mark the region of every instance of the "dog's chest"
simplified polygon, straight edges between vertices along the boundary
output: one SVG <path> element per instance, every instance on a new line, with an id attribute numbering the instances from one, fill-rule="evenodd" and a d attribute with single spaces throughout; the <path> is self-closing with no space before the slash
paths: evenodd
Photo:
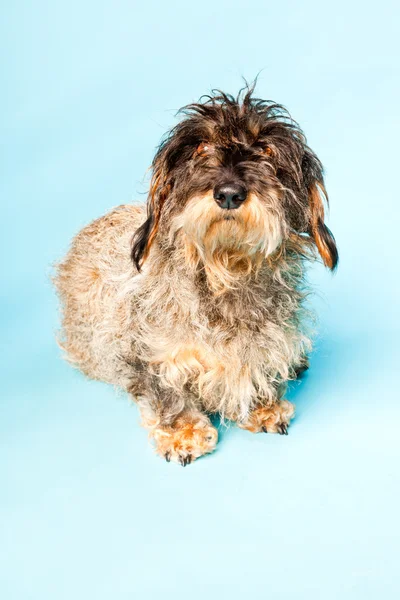
<path id="1" fill-rule="evenodd" d="M 264 330 L 267 325 L 263 324 L 259 331 L 252 331 L 245 327 L 226 323 L 206 324 L 196 322 L 190 327 L 182 328 L 178 326 L 159 336 L 150 361 L 166 384 L 178 389 L 187 384 L 193 385 L 203 397 L 223 396 L 229 394 L 232 398 L 238 395 L 242 395 L 254 384 L 251 382 L 265 378 L 270 349 L 266 348 Z"/>
<path id="2" fill-rule="evenodd" d="M 275 380 L 278 373 L 284 374 L 291 359 L 292 335 L 277 311 L 274 294 L 265 286 L 262 292 L 254 289 L 238 298 L 226 295 L 222 301 L 215 298 L 202 300 L 200 294 L 181 294 L 161 303 L 166 309 L 163 315 L 151 315 L 140 337 L 145 359 L 162 384 L 179 392 L 187 385 L 201 397 L 207 409 L 222 411 L 229 405 L 229 414 L 241 413 L 258 396 L 266 396 L 270 393 L 271 381 Z M 183 296 L 186 302 L 180 301 Z"/>

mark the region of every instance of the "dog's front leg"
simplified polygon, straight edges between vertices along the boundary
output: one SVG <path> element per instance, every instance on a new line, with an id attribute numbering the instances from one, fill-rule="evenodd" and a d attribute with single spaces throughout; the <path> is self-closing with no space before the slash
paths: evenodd
<path id="1" fill-rule="evenodd" d="M 168 461 L 172 460 L 185 466 L 201 456 L 211 452 L 215 449 L 218 438 L 217 430 L 212 425 L 208 417 L 199 411 L 185 410 L 169 425 L 158 424 L 149 428 L 150 432 L 150 437 L 154 439 L 156 452 Z"/>
<path id="2" fill-rule="evenodd" d="M 156 452 L 169 462 L 173 461 L 185 466 L 201 456 L 211 452 L 215 449 L 218 439 L 218 434 L 216 428 L 212 426 L 208 416 L 199 410 L 189 392 L 184 391 L 180 394 L 173 390 L 161 387 L 157 377 L 147 376 L 145 390 L 141 389 L 139 393 L 132 387 L 131 392 L 138 404 L 142 419 L 142 425 L 149 430 L 149 436 L 154 442 Z"/>
<path id="3" fill-rule="evenodd" d="M 289 424 L 295 413 L 295 408 L 293 404 L 286 400 L 282 399 L 270 404 L 263 405 L 261 404 L 254 408 L 243 422 L 237 423 L 241 428 L 246 429 L 254 433 L 262 432 L 267 433 L 277 433 L 287 435 Z"/>

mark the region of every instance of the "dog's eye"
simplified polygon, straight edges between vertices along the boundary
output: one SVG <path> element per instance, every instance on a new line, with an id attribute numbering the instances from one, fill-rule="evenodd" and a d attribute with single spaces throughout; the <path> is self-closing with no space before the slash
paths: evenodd
<path id="1" fill-rule="evenodd" d="M 196 155 L 205 156 L 210 150 L 210 146 L 209 144 L 205 142 L 201 142 L 198 146 L 195 152 Z"/>
<path id="2" fill-rule="evenodd" d="M 263 151 L 265 155 L 272 156 L 273 154 L 273 152 L 270 146 L 266 146 Z"/>

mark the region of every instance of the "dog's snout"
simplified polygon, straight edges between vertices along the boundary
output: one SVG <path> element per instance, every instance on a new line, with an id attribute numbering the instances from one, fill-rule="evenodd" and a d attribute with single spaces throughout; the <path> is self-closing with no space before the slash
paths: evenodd
<path id="1" fill-rule="evenodd" d="M 214 187 L 214 198 L 217 203 L 221 208 L 226 209 L 236 209 L 243 203 L 247 196 L 247 191 L 242 185 L 234 183 L 227 183 L 222 185 Z"/>

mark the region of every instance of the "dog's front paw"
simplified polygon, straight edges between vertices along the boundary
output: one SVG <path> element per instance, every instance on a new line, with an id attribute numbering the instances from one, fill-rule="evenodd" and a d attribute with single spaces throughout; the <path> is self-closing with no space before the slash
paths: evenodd
<path id="1" fill-rule="evenodd" d="M 246 421 L 238 423 L 240 427 L 255 433 L 259 432 L 270 433 L 278 433 L 282 435 L 287 435 L 290 421 L 293 417 L 295 412 L 295 408 L 293 404 L 286 400 L 282 400 L 270 406 L 260 406 L 252 411 Z"/>
<path id="2" fill-rule="evenodd" d="M 155 442 L 156 452 L 166 459 L 167 462 L 173 461 L 185 466 L 189 464 L 201 456 L 211 452 L 215 449 L 218 439 L 218 434 L 216 428 L 212 426 L 209 421 L 200 420 L 196 422 L 185 422 L 181 419 L 171 427 L 157 427 L 150 433 Z"/>

